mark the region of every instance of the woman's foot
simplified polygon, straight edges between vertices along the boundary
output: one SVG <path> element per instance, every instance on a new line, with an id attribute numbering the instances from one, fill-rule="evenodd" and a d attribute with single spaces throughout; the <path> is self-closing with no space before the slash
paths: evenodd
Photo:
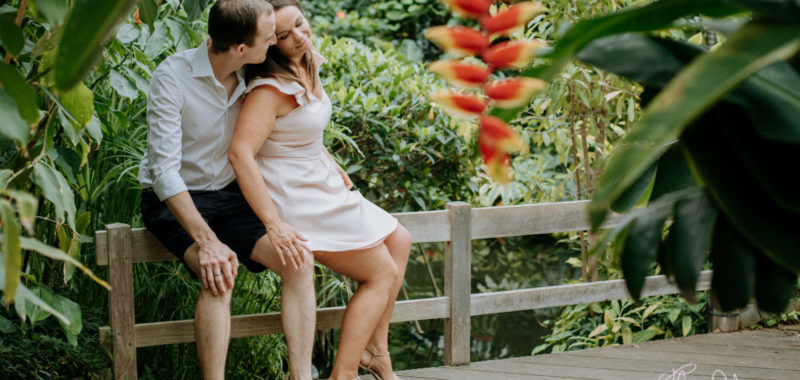
<path id="1" fill-rule="evenodd" d="M 380 353 L 376 350 L 366 347 L 359 364 L 359 367 L 368 372 L 377 380 L 402 380 L 395 375 L 394 376 L 389 351 Z"/>

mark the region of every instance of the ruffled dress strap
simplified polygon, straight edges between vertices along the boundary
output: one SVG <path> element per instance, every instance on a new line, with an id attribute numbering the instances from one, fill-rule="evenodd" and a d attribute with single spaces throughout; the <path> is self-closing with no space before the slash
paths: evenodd
<path id="1" fill-rule="evenodd" d="M 271 78 L 258 78 L 251 80 L 244 93 L 248 93 L 258 87 L 266 85 L 272 86 L 282 93 L 288 95 L 293 96 L 298 104 L 302 106 L 306 103 L 304 95 L 306 90 L 297 82 L 269 77 Z"/>

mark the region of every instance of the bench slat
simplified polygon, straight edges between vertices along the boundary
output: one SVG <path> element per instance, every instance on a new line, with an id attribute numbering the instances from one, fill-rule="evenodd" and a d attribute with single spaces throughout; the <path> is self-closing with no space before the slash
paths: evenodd
<path id="1" fill-rule="evenodd" d="M 194 320 L 184 320 L 136 324 L 135 329 L 137 347 L 141 347 L 170 344 L 191 342 L 195 341 L 194 332 Z M 447 296 L 417 300 L 398 301 L 395 306 L 391 321 L 395 322 L 447 318 L 449 314 L 449 306 Z M 282 333 L 279 312 L 235 316 L 231 317 L 231 338 L 243 337 Z M 345 307 L 332 307 L 317 309 L 317 330 L 323 330 L 341 327 Z M 100 342 L 108 342 L 110 330 L 108 326 L 100 328 Z"/>

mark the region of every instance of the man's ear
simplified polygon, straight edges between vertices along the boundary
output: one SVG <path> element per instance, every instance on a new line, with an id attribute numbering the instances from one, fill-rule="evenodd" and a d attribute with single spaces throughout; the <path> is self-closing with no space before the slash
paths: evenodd
<path id="1" fill-rule="evenodd" d="M 245 49 L 246 45 L 244 44 L 238 44 L 232 47 L 233 51 L 234 49 L 235 56 L 240 57 L 244 54 Z"/>

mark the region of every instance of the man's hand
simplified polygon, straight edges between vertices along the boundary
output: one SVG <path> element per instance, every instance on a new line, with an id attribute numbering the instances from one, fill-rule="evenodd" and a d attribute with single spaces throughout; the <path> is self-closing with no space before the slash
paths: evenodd
<path id="1" fill-rule="evenodd" d="M 238 272 L 238 268 L 239 264 L 235 253 L 229 247 L 218 240 L 213 240 L 202 244 L 198 243 L 198 256 L 200 267 L 200 276 L 204 289 L 210 289 L 215 296 L 226 293 L 229 289 L 233 289 L 234 285 L 234 279 Z"/>

